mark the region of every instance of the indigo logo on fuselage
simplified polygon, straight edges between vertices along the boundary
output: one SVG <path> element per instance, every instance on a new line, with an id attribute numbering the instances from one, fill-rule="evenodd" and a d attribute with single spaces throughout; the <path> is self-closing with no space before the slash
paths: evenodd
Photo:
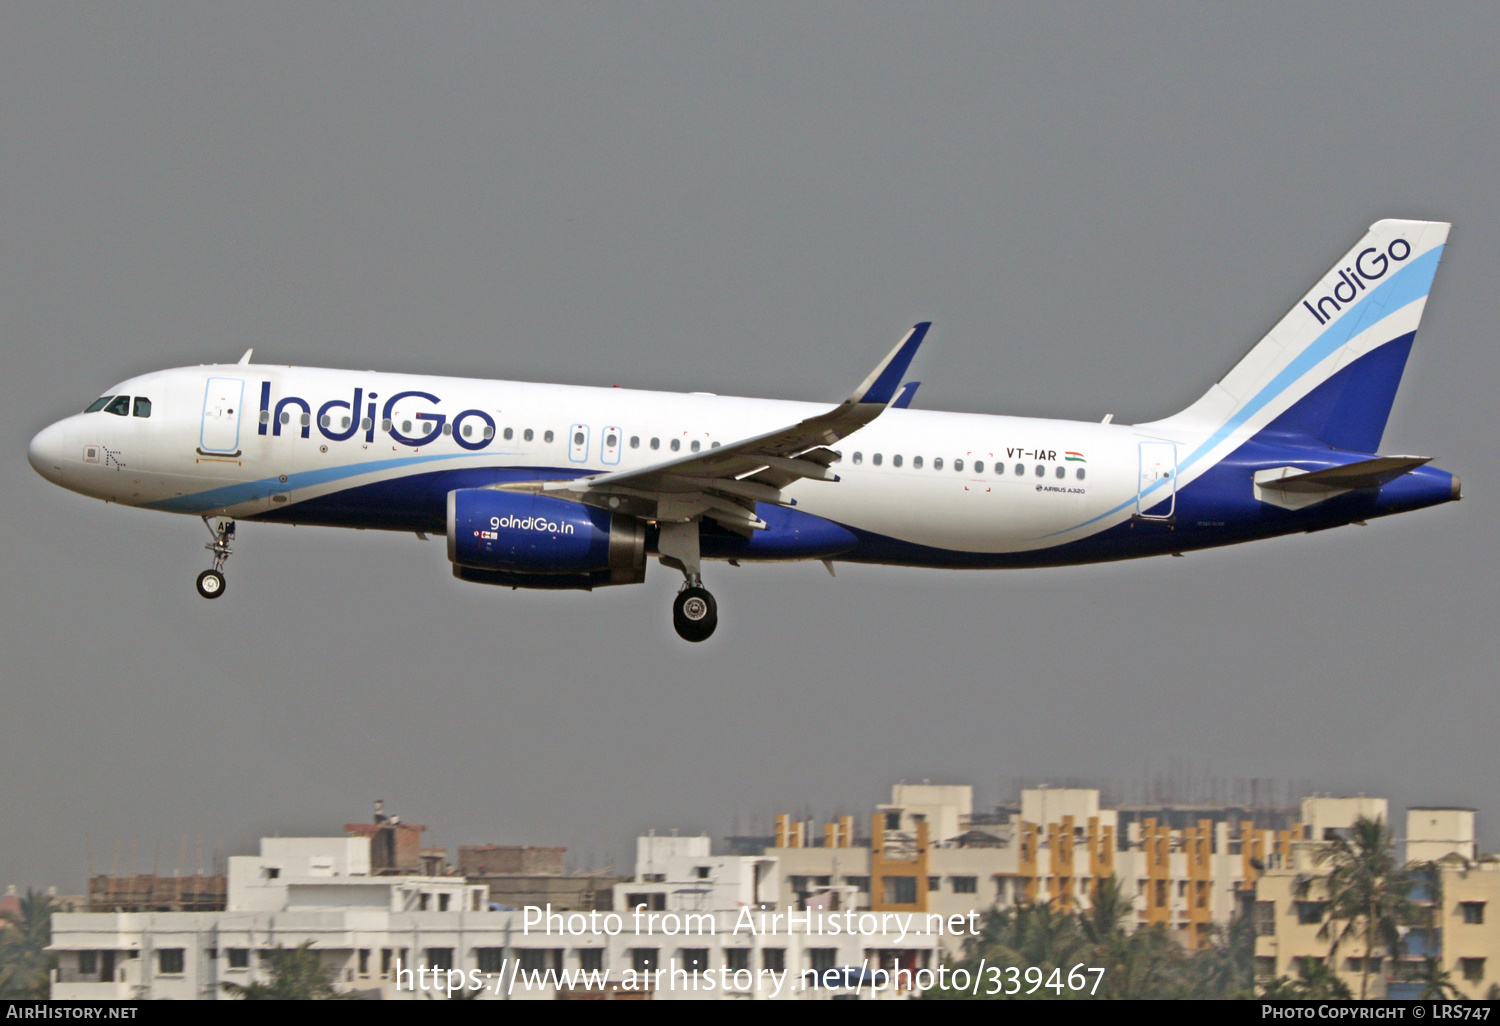
<path id="1" fill-rule="evenodd" d="M 300 397 L 286 396 L 271 404 L 272 382 L 261 381 L 258 435 L 282 436 L 284 426 L 293 426 L 293 414 L 287 407 L 295 407 L 300 411 L 295 427 L 301 438 L 308 439 L 314 426 L 329 441 L 341 442 L 360 436 L 365 443 L 373 443 L 377 428 L 402 446 L 417 448 L 448 437 L 462 448 L 473 451 L 486 448 L 496 438 L 495 420 L 480 409 L 468 409 L 455 414 L 450 421 L 447 415 L 436 410 L 416 412 L 402 417 L 399 429 L 395 420 L 397 403 L 421 401 L 438 408 L 443 400 L 432 394 L 419 391 L 403 391 L 389 397 L 377 413 L 377 393 L 354 388 L 351 400 L 334 399 L 321 404 L 314 419 L 311 404 Z M 421 428 L 421 433 L 407 434 L 412 422 L 413 417 Z M 361 411 L 363 399 L 370 400 Z"/>
<path id="2" fill-rule="evenodd" d="M 1353 302 L 1358 293 L 1366 289 L 1365 283 L 1377 281 L 1387 273 L 1393 264 L 1401 262 L 1409 257 L 1412 246 L 1403 238 L 1397 238 L 1382 252 L 1373 246 L 1358 253 L 1352 267 L 1341 269 L 1330 294 L 1322 297 L 1313 304 L 1305 300 L 1303 304 L 1321 325 L 1328 323 L 1342 310 L 1342 306 Z"/>

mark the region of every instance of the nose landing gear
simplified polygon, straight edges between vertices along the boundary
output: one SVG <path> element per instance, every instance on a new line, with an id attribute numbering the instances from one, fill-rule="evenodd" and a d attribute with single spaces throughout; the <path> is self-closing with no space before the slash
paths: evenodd
<path id="1" fill-rule="evenodd" d="M 229 544 L 235 536 L 235 521 L 227 519 L 220 518 L 211 523 L 208 517 L 202 517 L 204 522 L 213 539 L 204 547 L 214 554 L 214 568 L 202 572 L 198 577 L 196 583 L 198 592 L 204 599 L 214 599 L 224 593 L 226 581 L 223 571 L 224 564 L 232 551 Z"/>

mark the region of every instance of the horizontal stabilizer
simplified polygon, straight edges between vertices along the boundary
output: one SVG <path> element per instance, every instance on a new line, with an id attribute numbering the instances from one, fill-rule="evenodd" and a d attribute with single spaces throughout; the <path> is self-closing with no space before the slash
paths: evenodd
<path id="1" fill-rule="evenodd" d="M 1309 492 L 1344 491 L 1381 486 L 1430 462 L 1432 457 L 1385 456 L 1310 472 L 1294 472 L 1278 478 L 1257 479 L 1256 484 L 1262 489 L 1274 489 L 1286 492 Z"/>

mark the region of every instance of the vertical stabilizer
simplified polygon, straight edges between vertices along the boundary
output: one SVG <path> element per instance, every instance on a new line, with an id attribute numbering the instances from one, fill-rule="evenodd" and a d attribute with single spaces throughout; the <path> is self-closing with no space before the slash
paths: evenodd
<path id="1" fill-rule="evenodd" d="M 1359 241 L 1225 377 L 1187 410 L 1155 426 L 1209 434 L 1184 463 L 1184 468 L 1205 458 L 1215 459 L 1229 448 L 1262 431 L 1314 440 L 1338 448 L 1372 453 L 1378 447 L 1450 228 L 1448 223 L 1382 219 Z"/>

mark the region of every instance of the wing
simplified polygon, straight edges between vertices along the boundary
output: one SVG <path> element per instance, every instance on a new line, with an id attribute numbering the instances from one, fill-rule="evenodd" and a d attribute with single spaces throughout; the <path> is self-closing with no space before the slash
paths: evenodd
<path id="1" fill-rule="evenodd" d="M 901 380 L 930 328 L 930 321 L 917 324 L 844 402 L 827 412 L 765 434 L 641 468 L 561 481 L 504 485 L 512 490 L 536 490 L 645 519 L 680 523 L 703 515 L 734 531 L 747 535 L 766 526 L 755 513 L 756 502 L 791 505 L 781 490 L 799 479 L 838 481 L 830 468 L 840 456 L 827 447 L 873 421 L 899 397 Z"/>

